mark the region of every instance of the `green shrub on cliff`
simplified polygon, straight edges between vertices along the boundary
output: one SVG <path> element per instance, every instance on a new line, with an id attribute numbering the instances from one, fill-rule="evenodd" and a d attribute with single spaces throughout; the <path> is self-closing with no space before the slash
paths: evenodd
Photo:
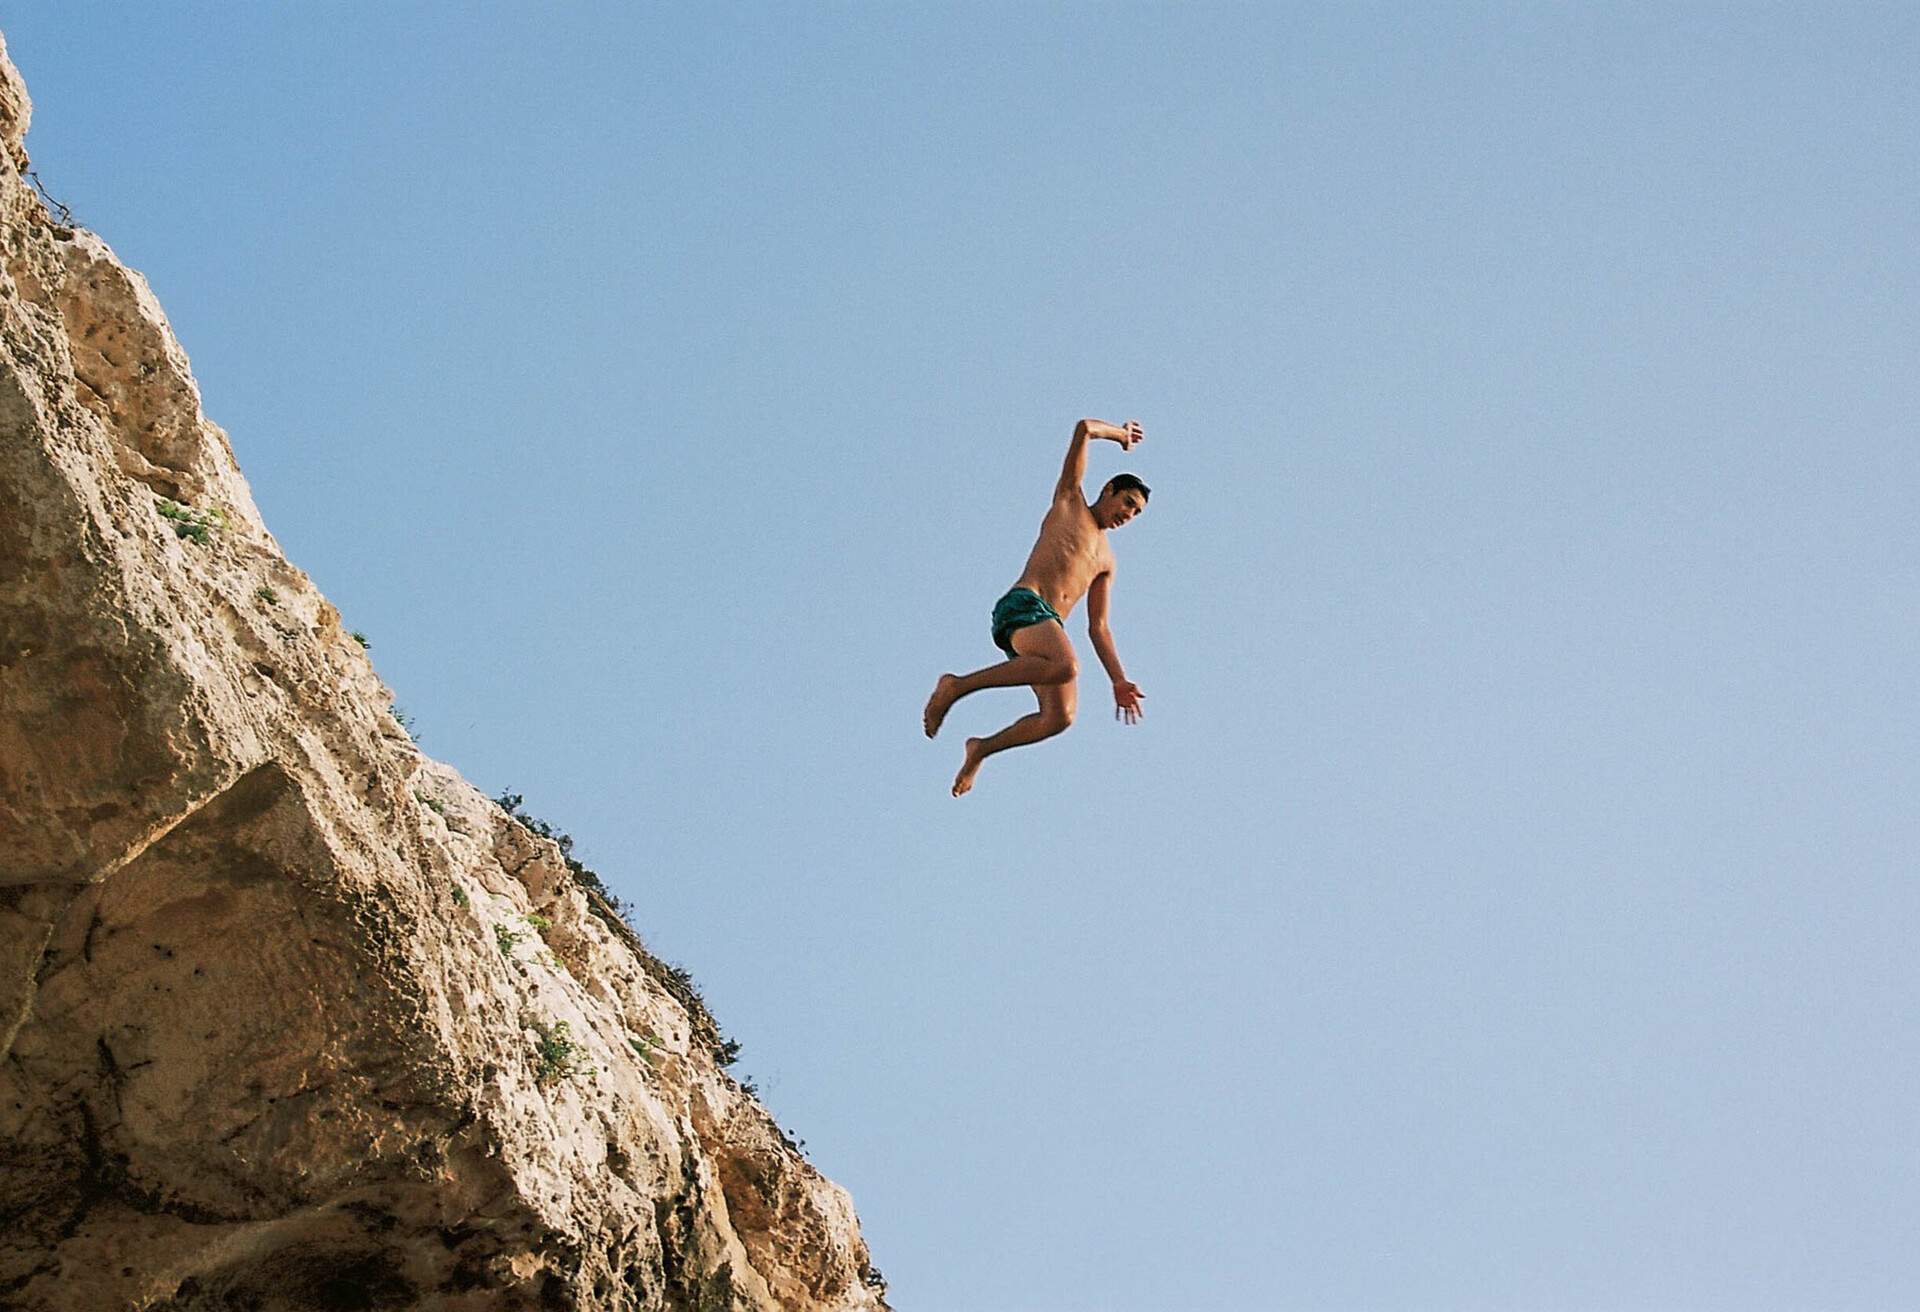
<path id="1" fill-rule="evenodd" d="M 157 508 L 160 515 L 172 524 L 178 537 L 204 545 L 210 542 L 213 532 L 227 527 L 224 511 L 218 507 L 200 510 L 165 497 L 159 497 Z"/>
<path id="2" fill-rule="evenodd" d="M 561 1079 L 593 1074 L 592 1068 L 583 1063 L 581 1046 L 571 1039 L 569 1022 L 562 1020 L 549 1025 L 535 1020 L 532 1026 L 538 1036 L 535 1047 L 536 1067 L 536 1083 L 544 1085 Z"/>

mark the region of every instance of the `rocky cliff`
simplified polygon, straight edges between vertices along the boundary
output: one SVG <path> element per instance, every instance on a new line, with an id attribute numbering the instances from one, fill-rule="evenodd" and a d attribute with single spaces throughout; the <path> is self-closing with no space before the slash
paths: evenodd
<path id="1" fill-rule="evenodd" d="M 0 44 L 0 933 L 0 1307 L 28 1309 L 885 1309 L 849 1199 L 819 1173 L 716 1059 L 720 1036 L 698 999 L 571 870 L 563 852 L 413 745 L 362 647 L 263 525 L 223 432 L 204 417 L 188 361 L 146 284 L 97 238 L 62 221 L 23 178 L 29 99 Z"/>

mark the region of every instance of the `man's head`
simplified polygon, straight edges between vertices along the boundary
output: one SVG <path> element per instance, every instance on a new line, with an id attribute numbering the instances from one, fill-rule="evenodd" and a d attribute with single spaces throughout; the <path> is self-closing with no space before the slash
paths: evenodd
<path id="1" fill-rule="evenodd" d="M 1151 492 L 1144 482 L 1132 474 L 1123 473 L 1115 476 L 1103 488 L 1099 498 L 1090 509 L 1101 529 L 1112 529 L 1123 525 L 1145 508 Z"/>

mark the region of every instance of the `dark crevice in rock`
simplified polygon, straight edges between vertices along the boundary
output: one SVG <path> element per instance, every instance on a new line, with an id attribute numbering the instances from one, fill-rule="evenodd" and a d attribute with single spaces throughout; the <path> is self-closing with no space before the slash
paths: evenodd
<path id="1" fill-rule="evenodd" d="M 79 1140 L 83 1158 L 76 1186 L 73 1208 L 57 1232 L 57 1240 L 67 1240 L 77 1234 L 95 1208 L 104 1202 L 112 1201 L 144 1215 L 166 1215 L 197 1225 L 241 1224 L 252 1218 L 232 1216 L 175 1198 L 169 1198 L 132 1180 L 128 1156 L 108 1149 L 90 1104 L 83 1100 L 75 1106 L 81 1124 Z"/>

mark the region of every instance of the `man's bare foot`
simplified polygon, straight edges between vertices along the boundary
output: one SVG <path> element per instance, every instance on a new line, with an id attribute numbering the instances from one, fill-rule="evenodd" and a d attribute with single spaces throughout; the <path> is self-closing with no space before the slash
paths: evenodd
<path id="1" fill-rule="evenodd" d="M 952 795 L 957 798 L 970 791 L 975 776 L 984 758 L 980 749 L 985 740 L 981 738 L 970 738 L 966 740 L 963 765 L 956 777 L 952 789 Z"/>
<path id="2" fill-rule="evenodd" d="M 923 727 L 927 737 L 932 738 L 937 734 L 946 715 L 955 699 L 955 690 L 959 682 L 958 676 L 948 673 L 940 676 L 923 712 Z"/>

